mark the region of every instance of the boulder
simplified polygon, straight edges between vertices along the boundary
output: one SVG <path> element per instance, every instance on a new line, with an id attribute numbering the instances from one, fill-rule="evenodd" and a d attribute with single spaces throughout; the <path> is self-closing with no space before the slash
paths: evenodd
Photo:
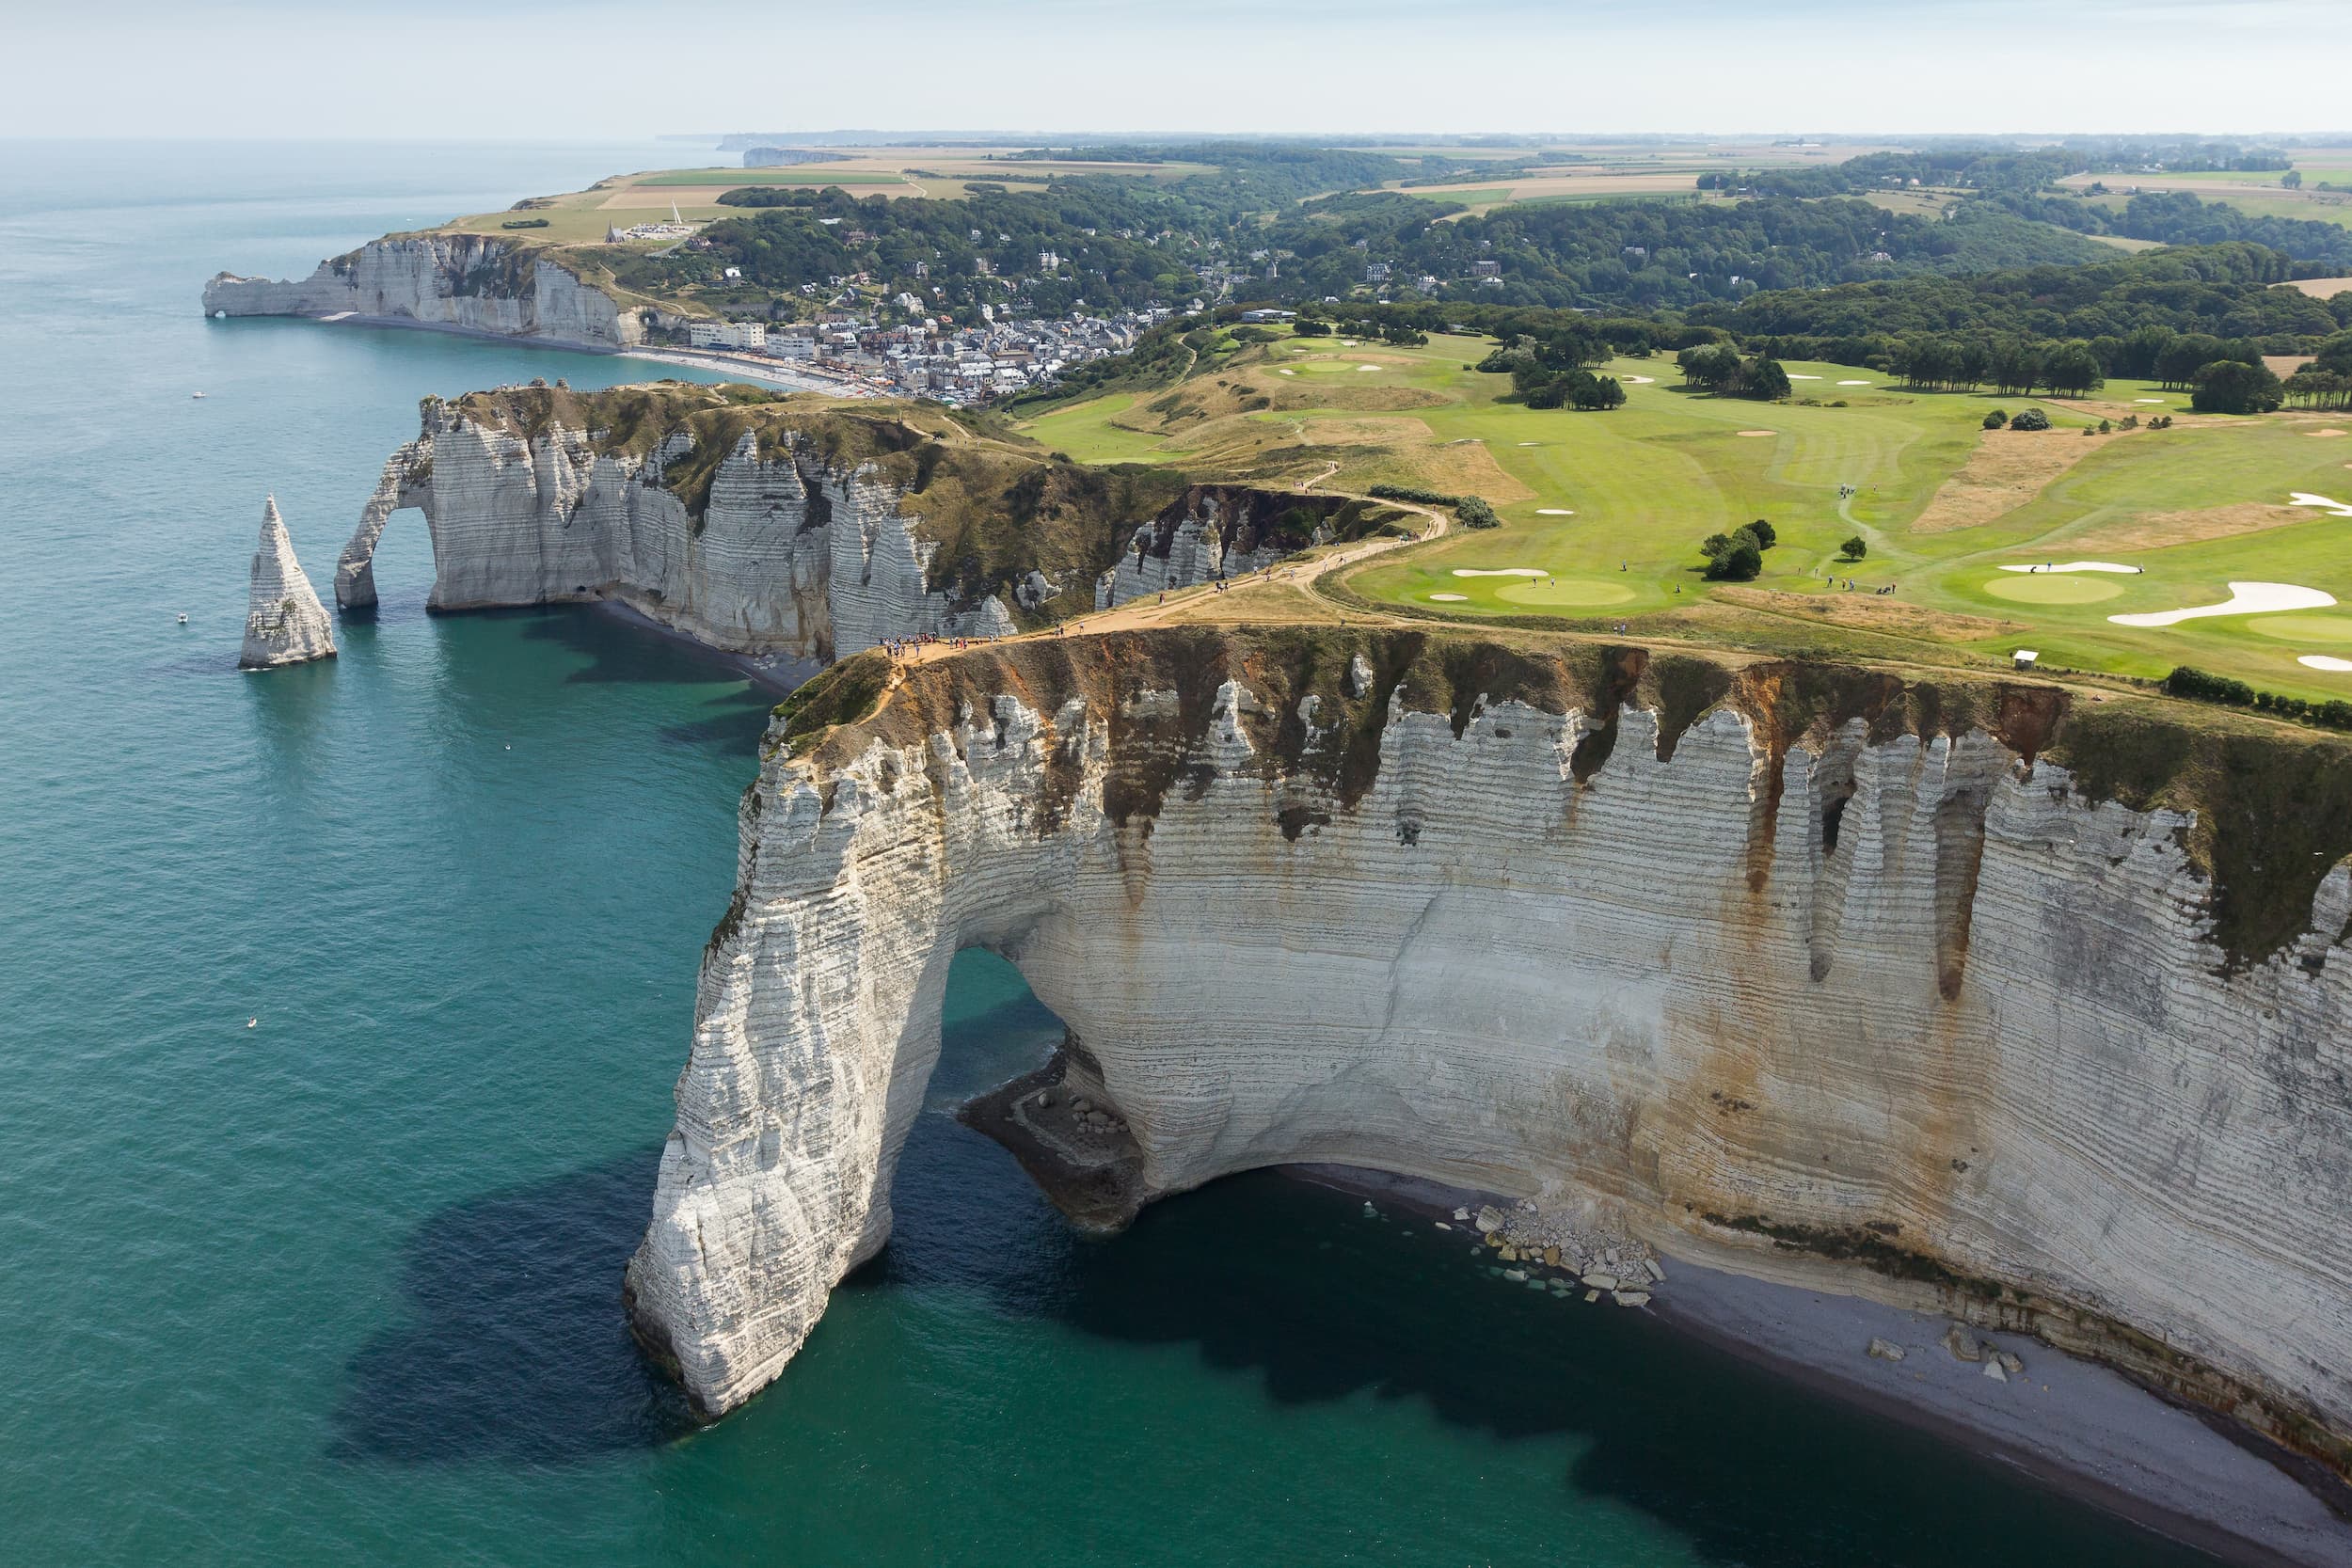
<path id="1" fill-rule="evenodd" d="M 1892 1362 L 1901 1362 L 1907 1354 L 1904 1348 L 1883 1338 L 1873 1337 L 1869 1342 L 1867 1350 L 1869 1356 Z"/>
<path id="2" fill-rule="evenodd" d="M 1967 1328 L 1956 1323 L 1948 1326 L 1942 1342 L 1956 1359 L 1968 1363 L 1976 1363 L 1983 1360 L 1985 1353 L 1982 1345 Z"/>

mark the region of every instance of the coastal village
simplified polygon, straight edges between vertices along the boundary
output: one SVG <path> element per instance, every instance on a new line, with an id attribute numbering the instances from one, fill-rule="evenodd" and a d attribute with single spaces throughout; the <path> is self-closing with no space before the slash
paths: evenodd
<path id="1" fill-rule="evenodd" d="M 855 394 L 926 398 L 965 407 L 1053 381 L 1073 366 L 1126 352 L 1144 330 L 1173 313 L 1163 308 L 1104 317 L 1076 312 L 1060 319 L 999 317 L 993 307 L 982 307 L 980 324 L 966 327 L 930 315 L 888 325 L 871 309 L 828 309 L 816 321 L 776 325 L 754 321 L 692 321 L 685 328 L 690 349 L 760 377 L 809 375 L 828 389 Z"/>

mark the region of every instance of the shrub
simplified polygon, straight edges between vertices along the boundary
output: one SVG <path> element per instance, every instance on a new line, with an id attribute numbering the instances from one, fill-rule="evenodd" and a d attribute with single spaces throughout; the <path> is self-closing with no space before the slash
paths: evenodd
<path id="1" fill-rule="evenodd" d="M 1994 430 L 2001 428 L 2008 423 L 2008 417 L 2005 411 L 1996 408 L 1988 412 L 1983 418 L 1982 428 L 1986 430 Z"/>
<path id="2" fill-rule="evenodd" d="M 1301 337 L 1329 337 L 1333 331 L 1330 324 L 1320 320 L 1301 319 L 1292 323 L 1293 334 Z"/>
<path id="3" fill-rule="evenodd" d="M 2163 689 L 2169 695 L 2231 705 L 2248 705 L 2253 704 L 2256 695 L 2252 688 L 2245 682 L 2214 674 L 2192 667 L 2182 666 L 2174 668 L 2163 684 Z"/>
<path id="4" fill-rule="evenodd" d="M 1501 520 L 1490 505 L 1481 497 L 1471 495 L 1459 498 L 1454 504 L 1456 516 L 1465 528 L 1475 530 L 1492 529 L 1499 526 Z"/>
<path id="5" fill-rule="evenodd" d="M 2018 413 L 2009 422 L 2009 428 L 2013 431 L 2033 432 L 2048 431 L 2051 427 L 2050 420 L 2044 412 L 2037 408 L 2028 408 Z"/>
<path id="6" fill-rule="evenodd" d="M 1453 506 L 1461 499 L 1452 494 L 1415 486 L 1399 485 L 1382 483 L 1367 486 L 1367 494 L 1376 499 L 1407 500 L 1424 504 Z"/>
<path id="7" fill-rule="evenodd" d="M 1749 581 L 1760 574 L 1763 555 L 1752 536 L 1746 536 L 1744 529 L 1740 535 L 1735 535 L 1727 549 L 1709 558 L 1705 576 L 1712 580 Z"/>
<path id="8" fill-rule="evenodd" d="M 1776 531 L 1767 519 L 1757 518 L 1743 531 L 1752 534 L 1761 548 L 1769 549 L 1776 544 Z"/>
<path id="9" fill-rule="evenodd" d="M 1856 535 L 1846 540 L 1840 546 L 1841 558 L 1849 562 L 1856 562 L 1861 560 L 1867 554 L 1867 543 L 1863 537 Z"/>

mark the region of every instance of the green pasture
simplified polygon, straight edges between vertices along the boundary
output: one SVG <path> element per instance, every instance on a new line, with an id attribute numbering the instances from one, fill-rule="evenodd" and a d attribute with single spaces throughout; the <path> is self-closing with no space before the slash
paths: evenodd
<path id="1" fill-rule="evenodd" d="M 802 185 L 893 186 L 906 182 L 898 175 L 872 171 L 848 171 L 829 173 L 821 166 L 798 168 L 710 168 L 664 171 L 634 178 L 630 184 L 655 187 L 724 185 L 733 187 Z"/>
<path id="2" fill-rule="evenodd" d="M 1104 465 L 1126 462 L 1166 463 L 1173 454 L 1165 449 L 1163 436 L 1126 429 L 1110 422 L 1113 418 L 1129 410 L 1136 401 L 1136 394 L 1113 394 L 1059 409 L 1038 418 L 1025 426 L 1025 433 L 1054 451 L 1061 451 L 1080 462 Z"/>
<path id="3" fill-rule="evenodd" d="M 1473 443 L 1527 496 L 1496 502 L 1502 528 L 1453 533 L 1348 574 L 1347 586 L 1367 597 L 1465 617 L 1554 615 L 1587 626 L 1704 603 L 1721 591 L 1703 578 L 1699 540 L 1764 517 L 1779 536 L 1754 588 L 1857 600 L 1892 584 L 1885 605 L 1984 620 L 1934 622 L 1919 634 L 1996 657 L 2030 646 L 2050 665 L 2153 676 L 2190 662 L 2298 696 L 2352 696 L 2352 677 L 2297 666 L 2303 653 L 2352 657 L 2352 610 L 2222 616 L 2159 627 L 2116 626 L 2106 616 L 2224 602 L 2234 579 L 2318 588 L 2352 607 L 2352 521 L 2315 512 L 2252 513 L 2248 503 L 2280 508 L 2298 490 L 2352 501 L 2352 436 L 2317 437 L 2325 420 L 2277 416 L 2136 431 L 2096 446 L 2065 472 L 2026 481 L 2009 511 L 1974 526 L 1920 533 L 1912 525 L 1983 442 L 2065 439 L 2108 417 L 2185 412 L 2186 398 L 2137 382 L 2111 382 L 2091 404 L 1902 389 L 1867 368 L 1788 361 L 1793 399 L 1762 404 L 1682 390 L 1669 356 L 1604 366 L 1627 387 L 1627 405 L 1607 414 L 1530 409 L 1511 400 L 1508 378 L 1469 370 L 1488 349 L 1486 341 L 1438 336 L 1415 348 L 1338 339 L 1287 339 L 1217 373 L 1333 392 L 1329 409 L 1281 407 L 1156 435 L 1109 423 L 1155 424 L 1135 397 L 1100 398 L 1049 414 L 1027 427 L 1040 440 L 1089 461 L 1183 460 L 1202 451 L 1231 455 L 1238 425 L 1272 449 L 1318 418 L 1427 426 L 1431 440 L 1401 451 L 1443 454 Z M 1335 401 L 1344 386 L 1411 387 L 1439 401 L 1384 412 Z M 2047 412 L 2056 433 L 2033 437 L 1981 431 L 1986 410 Z M 2135 575 L 2007 573 L 2000 566 L 2082 559 L 2141 567 Z M 1862 562 L 1841 562 L 1840 543 L 1858 534 L 1869 546 Z M 1540 576 L 1456 576 L 1517 570 Z"/>

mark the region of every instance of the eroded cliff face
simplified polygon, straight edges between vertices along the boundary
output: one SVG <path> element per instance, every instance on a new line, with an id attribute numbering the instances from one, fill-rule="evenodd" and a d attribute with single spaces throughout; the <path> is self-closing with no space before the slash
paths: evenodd
<path id="1" fill-rule="evenodd" d="M 420 436 L 388 460 L 335 574 L 337 602 L 350 610 L 375 603 L 372 556 L 393 513 L 419 507 L 433 530 L 436 610 L 612 599 L 719 648 L 819 664 L 897 637 L 992 637 L 1088 612 L 1086 587 L 1135 539 L 1223 537 L 1221 559 L 1274 560 L 1328 519 L 1364 530 L 1396 515 L 1367 503 L 1229 487 L 1189 488 L 1174 474 L 1089 469 L 1029 444 L 981 437 L 935 407 L 665 383 L 582 394 L 538 385 L 424 402 Z"/>
<path id="2" fill-rule="evenodd" d="M 337 567 L 336 596 L 346 609 L 373 604 L 373 552 L 393 512 L 421 508 L 432 531 L 436 578 L 429 604 L 437 610 L 612 599 L 718 648 L 820 663 L 895 637 L 997 635 L 1013 629 L 1010 610 L 993 594 L 966 602 L 927 584 L 937 543 L 915 535 L 921 520 L 904 509 L 905 488 L 858 454 L 834 451 L 787 421 L 658 420 L 625 430 L 563 421 L 567 409 L 545 399 L 520 420 L 511 404 L 426 402 L 421 436 L 390 457 Z"/>
<path id="3" fill-rule="evenodd" d="M 453 233 L 391 237 L 370 242 L 356 251 L 323 261 L 308 279 L 274 280 L 220 273 L 206 283 L 202 305 L 207 315 L 329 317 L 348 313 L 590 347 L 617 348 L 644 341 L 643 316 L 544 256 L 495 238 Z"/>
<path id="4" fill-rule="evenodd" d="M 724 1411 L 779 1375 L 843 1275 L 888 1238 L 892 1172 L 936 1057 L 949 958 L 974 944 L 1007 955 L 1083 1043 L 1107 1105 L 1136 1141 L 1143 1196 L 1275 1162 L 1342 1162 L 1600 1210 L 1670 1252 L 2031 1330 L 2217 1407 L 2344 1470 L 2352 1448 L 2352 758 L 2339 742 L 2248 727 L 2237 737 L 2182 728 L 2149 704 L 2071 712 L 2056 690 L 1767 664 L 1736 670 L 1624 649 L 1570 657 L 1420 634 L 1159 633 L 983 651 L 919 672 L 869 718 L 881 672 L 850 664 L 787 705 L 742 812 L 739 888 L 704 959 L 695 1031 L 646 1236 L 628 1275 L 634 1321 L 706 1409 Z"/>
<path id="5" fill-rule="evenodd" d="M 1143 595 L 1254 573 L 1313 543 L 1347 503 L 1344 498 L 1306 494 L 1281 494 L 1232 485 L 1194 485 L 1154 517 L 1136 527 L 1118 562 L 1096 578 L 1094 606 L 1098 610 L 1127 604 Z"/>

